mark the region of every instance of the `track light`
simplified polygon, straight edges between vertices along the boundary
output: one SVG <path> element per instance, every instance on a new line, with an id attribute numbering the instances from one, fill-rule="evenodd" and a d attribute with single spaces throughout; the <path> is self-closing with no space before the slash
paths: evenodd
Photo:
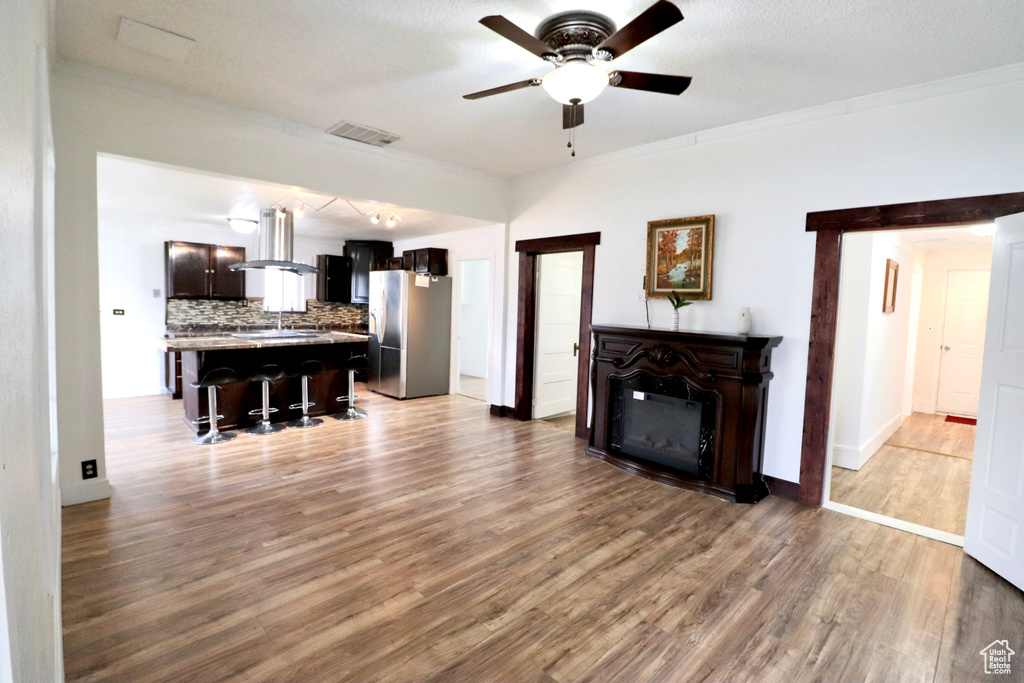
<path id="1" fill-rule="evenodd" d="M 376 225 L 380 223 L 382 213 L 387 213 L 388 217 L 384 224 L 389 228 L 394 228 L 401 219 L 393 210 L 388 209 L 383 206 L 377 206 L 364 212 L 357 207 L 350 201 L 345 199 L 346 202 L 357 212 L 362 216 L 368 216 L 371 224 Z"/>
<path id="2" fill-rule="evenodd" d="M 286 202 L 291 201 L 297 206 L 291 211 L 293 217 L 298 218 L 303 217 L 305 208 L 310 208 L 315 212 L 319 212 L 337 200 L 337 197 L 332 198 L 320 207 L 316 207 L 294 196 L 289 195 L 270 206 L 270 208 L 278 208 L 282 211 L 287 211 Z"/>

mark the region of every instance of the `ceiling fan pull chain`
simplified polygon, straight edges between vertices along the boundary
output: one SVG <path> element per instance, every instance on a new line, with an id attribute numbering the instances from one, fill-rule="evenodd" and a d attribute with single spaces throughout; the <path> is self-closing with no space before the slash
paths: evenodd
<path id="1" fill-rule="evenodd" d="M 575 133 L 577 125 L 577 113 L 580 102 L 580 98 L 574 98 L 570 100 L 570 142 L 568 143 L 568 147 L 573 150 L 571 154 L 572 158 L 576 156 L 576 152 L 574 147 L 575 137 Z"/>

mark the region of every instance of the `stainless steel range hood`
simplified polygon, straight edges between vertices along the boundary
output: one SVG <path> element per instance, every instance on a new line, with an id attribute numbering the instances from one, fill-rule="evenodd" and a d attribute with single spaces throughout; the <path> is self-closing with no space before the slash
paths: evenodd
<path id="1" fill-rule="evenodd" d="M 231 270 L 250 270 L 275 269 L 303 275 L 321 272 L 318 268 L 293 260 L 294 225 L 292 213 L 275 208 L 261 210 L 259 229 L 259 259 L 230 265 Z"/>

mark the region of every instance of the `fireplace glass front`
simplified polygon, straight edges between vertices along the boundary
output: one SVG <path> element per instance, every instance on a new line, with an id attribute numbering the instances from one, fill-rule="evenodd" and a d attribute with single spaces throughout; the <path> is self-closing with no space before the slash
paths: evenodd
<path id="1" fill-rule="evenodd" d="M 680 378 L 671 377 L 665 378 L 641 373 L 626 379 L 612 379 L 612 412 L 610 445 L 618 452 L 653 463 L 702 480 L 710 480 L 712 473 L 714 430 L 717 402 L 715 395 L 695 388 Z"/>

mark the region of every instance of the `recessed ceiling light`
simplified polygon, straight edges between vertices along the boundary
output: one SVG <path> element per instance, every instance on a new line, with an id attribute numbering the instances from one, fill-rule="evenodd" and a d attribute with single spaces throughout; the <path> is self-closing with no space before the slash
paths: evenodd
<path id="1" fill-rule="evenodd" d="M 117 42 L 145 53 L 176 61 L 184 61 L 197 42 L 193 39 L 152 26 L 122 16 L 116 38 Z"/>

